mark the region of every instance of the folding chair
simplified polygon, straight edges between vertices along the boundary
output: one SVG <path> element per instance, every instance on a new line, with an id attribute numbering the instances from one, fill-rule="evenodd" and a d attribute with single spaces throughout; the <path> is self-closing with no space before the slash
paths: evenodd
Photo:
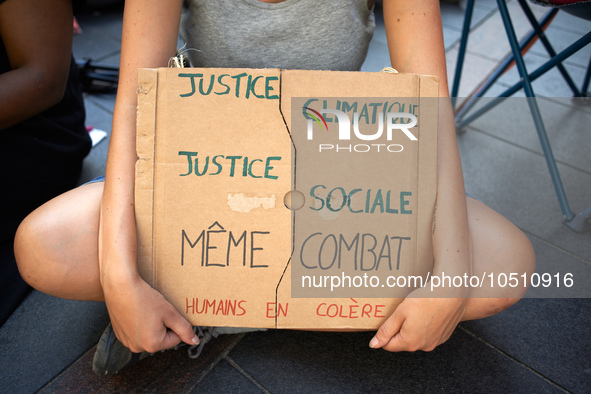
<path id="1" fill-rule="evenodd" d="M 560 206 L 565 223 L 572 229 L 578 232 L 591 231 L 591 206 L 581 214 L 575 215 L 571 210 L 567 199 L 535 97 L 531 83 L 551 69 L 557 68 L 572 91 L 575 97 L 589 96 L 588 90 L 591 77 L 591 59 L 580 89 L 574 82 L 561 63 L 591 42 L 591 31 L 559 53 L 555 51 L 544 33 L 545 29 L 560 10 L 565 10 L 577 16 L 591 20 L 591 2 L 568 0 L 543 0 L 531 1 L 551 7 L 550 11 L 538 21 L 525 0 L 517 0 L 532 26 L 531 30 L 522 41 L 518 42 L 508 9 L 506 0 L 496 0 L 511 49 L 511 53 L 476 92 L 456 110 L 456 125 L 459 131 L 469 123 L 521 89 L 524 89 L 525 93 Z M 521 80 L 506 90 L 493 100 L 467 116 L 474 105 L 510 66 L 514 63 L 517 67 Z M 475 0 L 467 0 L 465 16 L 454 80 L 451 94 L 454 107 L 456 102 Z M 522 56 L 538 38 L 550 56 L 550 60 L 529 74 Z"/>

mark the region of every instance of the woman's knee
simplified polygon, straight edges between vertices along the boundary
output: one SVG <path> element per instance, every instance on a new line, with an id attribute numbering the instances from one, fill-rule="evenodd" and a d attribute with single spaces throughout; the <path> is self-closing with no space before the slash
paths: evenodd
<path id="1" fill-rule="evenodd" d="M 469 218 L 472 238 L 473 252 L 473 274 L 486 279 L 486 286 L 477 289 L 473 292 L 476 298 L 481 297 L 487 300 L 478 303 L 486 310 L 482 311 L 484 315 L 491 315 L 507 308 L 514 304 L 526 294 L 529 284 L 529 279 L 535 270 L 536 259 L 533 247 L 527 236 L 518 228 L 508 220 L 483 204 L 476 201 L 469 201 Z"/>
<path id="2" fill-rule="evenodd" d="M 55 260 L 47 255 L 47 251 L 52 249 L 47 247 L 51 235 L 56 234 L 47 229 L 42 213 L 38 213 L 38 209 L 25 218 L 19 227 L 15 236 L 14 251 L 19 271 L 23 279 L 31 286 L 38 289 L 43 279 L 48 277 L 46 271 L 50 262 Z"/>
<path id="3" fill-rule="evenodd" d="M 55 295 L 60 295 L 62 291 L 67 293 L 67 282 L 77 275 L 93 275 L 98 269 L 97 247 L 98 241 L 98 221 L 100 201 L 102 193 L 102 185 L 88 185 L 65 193 L 46 203 L 33 212 L 20 224 L 15 237 L 15 254 L 20 273 L 24 280 L 38 290 Z M 90 269 L 92 265 L 96 265 L 95 269 Z"/>
<path id="4" fill-rule="evenodd" d="M 532 273 L 535 269 L 535 254 L 531 243 L 526 235 L 516 226 L 507 219 L 482 203 L 472 199 L 468 199 L 470 232 L 472 237 L 474 261 L 477 269 L 510 273 Z"/>
<path id="5" fill-rule="evenodd" d="M 511 228 L 505 235 L 505 250 L 504 257 L 506 261 L 497 274 L 501 278 L 496 282 L 500 282 L 501 288 L 506 290 L 506 294 L 503 304 L 507 304 L 507 307 L 512 305 L 524 296 L 528 289 L 531 276 L 535 271 L 536 263 L 535 253 L 532 245 L 529 239 L 522 231 L 512 224 L 510 224 Z M 505 285 L 504 278 L 507 278 L 507 285 Z"/>

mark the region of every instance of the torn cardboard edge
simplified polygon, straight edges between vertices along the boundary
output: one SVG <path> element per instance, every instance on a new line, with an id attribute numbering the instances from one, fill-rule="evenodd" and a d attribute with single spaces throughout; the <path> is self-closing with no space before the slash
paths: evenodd
<path id="1" fill-rule="evenodd" d="M 173 77 L 177 77 L 179 73 L 189 73 L 192 69 L 140 69 L 138 80 L 137 150 L 139 159 L 136 164 L 136 219 L 138 231 L 138 265 L 141 277 L 169 298 L 168 290 L 163 290 L 160 276 L 164 274 L 156 258 L 159 220 L 154 214 L 160 208 L 156 202 L 160 192 L 156 188 L 158 146 L 166 145 L 168 136 L 157 132 L 162 126 L 163 114 L 171 110 L 171 104 L 163 98 L 166 87 Z M 375 329 L 390 315 L 400 300 L 396 299 L 291 299 L 290 266 L 292 257 L 288 254 L 271 298 L 267 296 L 267 302 L 257 309 L 262 318 L 258 317 L 252 320 L 220 317 L 216 314 L 212 316 L 188 315 L 189 303 L 183 308 L 182 302 L 172 301 L 178 310 L 195 325 L 249 327 L 327 329 L 341 328 L 352 329 Z M 403 96 L 399 92 L 403 89 L 408 97 L 418 97 L 424 107 L 438 105 L 434 100 L 422 100 L 427 98 L 437 97 L 438 89 L 435 77 L 427 77 L 411 74 L 397 74 L 387 75 L 375 73 L 280 70 L 246 70 L 254 74 L 279 76 L 279 92 L 258 91 L 259 95 L 279 93 L 277 107 L 288 136 L 290 132 L 291 110 L 291 97 L 318 97 L 327 96 L 327 77 L 341 79 L 341 85 L 329 83 L 331 96 L 352 97 L 359 96 L 360 87 L 371 86 L 373 97 Z M 419 207 L 417 228 L 430 229 L 435 198 L 436 186 L 419 181 L 433 176 L 436 171 L 436 150 L 437 146 L 436 132 L 430 138 L 422 138 L 417 154 Z M 237 211 L 251 212 L 267 197 L 246 193 L 236 193 L 226 190 L 228 197 L 242 194 Z M 430 238 L 423 235 L 423 242 L 416 242 L 415 255 L 417 261 L 432 261 Z M 392 87 L 382 81 L 396 76 L 398 85 L 414 86 L 414 89 L 398 88 L 396 94 L 392 95 Z M 437 123 L 436 117 L 426 117 L 421 120 L 421 130 L 429 128 L 436 131 Z M 329 319 L 325 317 L 332 305 L 340 305 L 340 312 Z M 225 72 L 220 69 L 199 69 L 194 71 L 204 75 Z M 306 83 L 284 85 L 284 80 L 302 78 Z M 320 304 L 325 304 L 327 310 L 324 316 L 317 316 Z M 413 274 L 425 274 L 425 267 L 419 268 L 414 265 Z M 245 70 L 227 69 L 229 75 Z M 343 304 L 349 312 L 347 317 L 343 317 Z M 278 209 L 282 204 L 282 196 L 275 204 Z M 297 311 L 289 315 L 288 308 Z M 218 297 L 218 303 L 225 300 Z"/>

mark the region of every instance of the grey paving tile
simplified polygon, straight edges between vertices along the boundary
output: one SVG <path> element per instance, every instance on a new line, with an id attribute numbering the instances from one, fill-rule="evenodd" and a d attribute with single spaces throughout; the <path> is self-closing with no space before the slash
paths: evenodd
<path id="1" fill-rule="evenodd" d="M 113 55 L 102 58 L 101 57 L 100 63 L 103 64 L 111 66 L 119 67 L 120 61 L 120 53 L 119 51 L 113 54 Z M 178 45 L 178 49 L 179 48 L 183 45 L 181 44 L 182 45 Z M 110 96 L 113 93 L 109 93 Z"/>
<path id="2" fill-rule="evenodd" d="M 523 299 L 511 308 L 497 315 L 481 320 L 462 323 L 465 328 L 516 358 L 568 390 L 579 393 L 589 392 L 591 385 L 591 344 L 589 340 L 591 333 L 591 299 Z"/>
<path id="3" fill-rule="evenodd" d="M 488 18 L 475 30 L 471 32 L 468 41 L 468 50 L 475 54 L 491 59 L 500 61 L 510 49 L 509 44 L 504 33 L 504 27 L 499 12 Z M 517 1 L 508 3 L 508 8 L 511 15 L 516 34 L 519 37 L 523 36 L 528 30 L 528 23 Z M 536 16 L 542 13 L 540 9 L 544 7 L 533 7 L 532 10 Z"/>
<path id="4" fill-rule="evenodd" d="M 455 29 L 444 26 L 443 27 L 444 43 L 445 49 L 446 51 L 450 50 L 453 46 L 457 44 L 461 38 L 461 31 L 459 31 Z"/>
<path id="5" fill-rule="evenodd" d="M 497 65 L 497 61 L 491 60 L 478 55 L 476 55 L 471 52 L 467 52 L 465 56 L 458 97 L 465 97 L 473 92 L 478 87 L 479 87 L 489 74 Z M 458 53 L 458 47 L 456 46 L 447 52 L 446 56 L 448 80 L 449 87 L 451 92 L 456 68 Z"/>
<path id="6" fill-rule="evenodd" d="M 552 24 L 546 29 L 545 34 L 556 53 L 559 53 L 567 48 L 583 36 L 583 34 L 562 29 Z M 567 63 L 577 65 L 585 69 L 588 66 L 591 55 L 591 45 L 587 45 L 568 58 Z M 542 43 L 538 40 L 530 49 L 531 53 L 535 53 L 540 55 L 547 56 L 548 53 Z M 588 33 L 591 29 L 591 21 L 585 21 L 587 24 L 587 29 L 584 34 Z"/>
<path id="7" fill-rule="evenodd" d="M 85 352 L 96 344 L 108 322 L 108 316 L 104 303 L 73 301 L 60 299 L 34 291 L 0 329 L 0 391 L 14 393 L 29 393 L 39 389 L 65 368 L 69 366 Z"/>
<path id="8" fill-rule="evenodd" d="M 209 343 L 203 350 L 197 359 L 193 359 L 188 356 L 186 347 L 180 347 L 179 349 L 156 353 L 149 357 L 144 358 L 128 368 L 123 369 L 118 375 L 98 376 L 92 370 L 94 348 L 92 348 L 40 390 L 40 393 L 110 393 L 187 393 L 193 390 L 198 381 L 206 375 L 217 363 L 219 355 L 238 338 L 234 335 L 224 335 Z"/>
<path id="9" fill-rule="evenodd" d="M 100 146 L 97 150 L 93 150 L 84 160 L 82 173 L 80 178 L 78 184 L 81 185 L 92 180 L 97 177 L 105 174 L 106 166 L 106 160 L 102 158 L 98 160 L 96 156 L 103 156 L 103 150 L 106 151 L 106 146 Z"/>
<path id="10" fill-rule="evenodd" d="M 230 354 L 235 361 L 266 388 L 273 393 L 292 392 L 387 392 L 398 393 L 467 392 L 558 392 L 557 387 L 527 370 L 514 361 L 492 349 L 482 342 L 457 329 L 448 342 L 429 353 L 389 353 L 385 351 L 369 349 L 367 345 L 373 333 L 336 333 L 281 331 L 272 331 L 261 333 L 253 333 L 244 338 Z"/>
<path id="11" fill-rule="evenodd" d="M 553 68 L 531 83 L 536 96 L 555 97 L 572 97 L 573 93 L 557 69 Z M 545 63 L 549 58 L 546 56 L 541 56 L 535 53 L 528 53 L 524 58 L 526 68 L 530 74 Z M 568 63 L 565 63 L 565 67 L 577 87 L 580 89 L 586 72 L 586 68 Z M 517 68 L 512 66 L 498 81 L 510 86 L 520 80 Z"/>
<path id="12" fill-rule="evenodd" d="M 74 36 L 73 43 L 73 53 L 77 60 L 90 59 L 96 61 L 100 61 L 118 54 L 121 48 L 122 10 L 121 6 L 117 5 L 113 7 L 110 7 L 95 11 L 89 11 L 76 15 L 78 21 L 83 31 L 82 34 Z"/>
<path id="13" fill-rule="evenodd" d="M 112 115 L 114 110 L 115 102 L 116 92 L 109 92 L 107 93 L 93 93 L 86 96 L 87 107 L 90 105 L 95 105 L 97 111 L 102 113 L 100 115 L 100 122 L 106 122 L 110 125 L 112 121 Z M 87 115 L 92 116 L 93 110 L 87 110 Z M 108 127 L 105 125 L 101 125 L 101 127 Z"/>
<path id="14" fill-rule="evenodd" d="M 121 46 L 121 42 L 113 38 L 92 32 L 92 29 L 88 29 L 88 31 L 84 32 L 80 35 L 75 36 L 73 40 L 73 52 L 76 59 L 80 61 L 81 60 L 91 59 L 95 61 L 100 61 L 105 58 L 112 56 L 120 52 Z"/>
<path id="15" fill-rule="evenodd" d="M 490 89 L 485 96 L 490 97 L 497 97 L 504 93 L 507 89 L 509 89 L 512 85 L 497 81 Z M 519 90 L 510 97 L 519 97 L 523 98 L 526 97 L 524 92 L 523 90 Z"/>
<path id="16" fill-rule="evenodd" d="M 567 12 L 560 10 L 552 22 L 552 26 L 557 28 L 561 28 L 565 30 L 580 34 L 585 34 L 590 30 L 590 26 L 591 22 L 582 18 L 578 17 Z"/>
<path id="17" fill-rule="evenodd" d="M 110 131 L 112 124 L 112 111 L 111 109 L 114 105 L 114 95 L 110 94 L 108 95 L 93 95 L 85 97 L 86 120 L 86 124 L 102 129 L 106 131 Z"/>
<path id="18" fill-rule="evenodd" d="M 511 87 L 511 86 L 502 82 L 497 81 L 492 85 L 488 89 L 481 97 L 490 98 L 497 97 L 504 93 L 507 89 Z M 526 96 L 522 89 L 513 94 L 511 97 L 520 97 L 522 98 Z M 458 101 L 458 106 L 467 98 L 462 96 Z M 476 88 L 480 89 L 484 84 L 486 80 L 482 80 L 480 84 Z M 477 104 L 474 108 L 478 108 L 481 104 Z M 475 95 L 476 90 L 470 93 Z"/>
<path id="19" fill-rule="evenodd" d="M 107 136 L 107 138 L 94 147 L 86 158 L 84 159 L 82 173 L 78 183 L 79 185 L 87 182 L 97 177 L 105 174 L 106 168 L 106 159 L 108 148 L 108 143 L 109 141 Z"/>
<path id="20" fill-rule="evenodd" d="M 497 10 L 497 5 L 495 1 L 487 0 L 476 0 L 475 4 L 475 8 L 482 8 L 488 10 Z M 464 0 L 463 0 L 462 3 L 466 1 Z"/>
<path id="21" fill-rule="evenodd" d="M 123 2 L 119 2 L 122 4 L 118 4 L 108 7 L 92 7 L 77 15 L 77 19 L 83 31 L 82 36 L 85 34 L 98 37 L 102 37 L 121 42 L 123 6 Z"/>
<path id="22" fill-rule="evenodd" d="M 372 39 L 372 41 L 377 41 L 381 43 L 387 44 L 387 41 L 385 28 L 383 14 L 380 9 L 376 9 L 374 13 L 375 19 L 375 25 L 376 25 Z"/>
<path id="23" fill-rule="evenodd" d="M 539 97 L 573 97 L 573 93 L 557 69 L 552 69 L 532 83 L 534 94 Z M 500 95 L 515 84 L 520 79 L 516 68 L 512 67 L 496 81 L 494 85 L 486 92 L 485 97 L 495 97 Z M 469 85 L 480 86 L 469 82 L 474 81 L 482 82 L 496 69 L 497 64 L 491 62 L 491 66 L 487 69 L 483 69 L 471 75 L 462 75 L 462 85 L 466 83 L 466 79 L 472 79 L 467 81 Z M 574 83 L 580 91 L 586 70 L 580 67 L 567 64 L 565 66 Z M 530 73 L 543 64 L 547 59 L 531 53 L 525 60 L 527 70 Z M 510 97 L 526 97 L 523 88 L 515 93 Z M 467 89 L 461 89 L 460 93 L 465 94 L 473 93 Z M 455 58 L 450 61 L 448 54 L 448 63 L 455 65 Z M 452 50 L 453 56 L 457 58 L 457 51 Z M 447 74 L 451 77 L 450 70 Z"/>
<path id="24" fill-rule="evenodd" d="M 234 393 L 238 392 L 243 393 L 260 393 L 261 391 L 247 378 L 225 360 L 221 360 L 215 367 L 190 393 Z"/>
<path id="25" fill-rule="evenodd" d="M 536 101 L 541 112 L 545 127 L 554 155 L 557 160 L 591 174 L 591 156 L 589 150 L 591 146 L 591 131 L 588 127 L 591 123 L 591 101 L 585 98 L 543 98 L 539 97 Z M 542 153 L 541 147 L 527 100 L 523 98 L 508 98 L 488 113 L 472 122 L 471 127 L 493 134 L 513 144 Z M 491 99 L 485 98 L 481 100 L 481 105 L 488 103 Z"/>
<path id="26" fill-rule="evenodd" d="M 383 68 L 391 66 L 391 61 L 389 55 L 384 23 L 383 16 L 379 9 L 375 13 L 376 27 L 373 38 L 370 42 L 366 59 L 361 67 L 361 71 L 368 72 L 380 72 Z"/>
<path id="27" fill-rule="evenodd" d="M 579 234 L 573 232 L 562 223 L 560 210 L 544 158 L 540 155 L 500 140 L 495 137 L 496 128 L 489 128 L 490 134 L 470 130 L 458 138 L 466 187 L 468 192 L 475 195 L 492 208 L 499 212 L 524 230 L 568 251 L 587 261 L 591 261 L 591 233 Z M 589 206 L 591 193 L 591 174 L 560 164 L 558 166 L 572 211 L 581 212 Z"/>
<path id="28" fill-rule="evenodd" d="M 443 26 L 457 31 L 461 32 L 463 26 L 465 14 L 465 3 L 460 3 L 441 1 L 440 5 L 442 16 L 442 20 Z M 481 6 L 487 4 L 484 2 L 477 2 L 475 5 L 471 22 L 471 28 L 474 28 L 495 12 L 496 7 L 491 8 Z"/>
<path id="29" fill-rule="evenodd" d="M 387 44 L 379 41 L 371 41 L 369 46 L 368 55 L 364 63 L 361 68 L 361 71 L 368 72 L 380 72 L 383 68 L 391 66 L 391 61 L 389 56 Z"/>
<path id="30" fill-rule="evenodd" d="M 531 281 L 531 285 L 526 295 L 527 298 L 591 298 L 591 262 L 579 258 L 536 237 L 530 235 L 529 237 L 536 255 L 536 273 L 532 275 Z"/>
<path id="31" fill-rule="evenodd" d="M 85 105 L 87 113 L 86 120 L 86 125 L 105 131 L 108 133 L 106 138 L 93 148 L 85 159 L 83 164 L 83 168 L 79 183 L 82 184 L 91 180 L 98 176 L 105 174 L 106 164 L 112 121 L 112 114 L 110 113 L 87 98 L 85 101 Z"/>

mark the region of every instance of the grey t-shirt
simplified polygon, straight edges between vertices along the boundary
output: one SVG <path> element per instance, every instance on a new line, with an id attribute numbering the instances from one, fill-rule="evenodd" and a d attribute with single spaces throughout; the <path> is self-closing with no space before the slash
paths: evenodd
<path id="1" fill-rule="evenodd" d="M 339 70 L 358 71 L 364 62 L 375 25 L 373 10 L 368 9 L 367 0 L 288 0 L 278 3 L 264 3 L 257 0 L 188 0 L 186 4 L 181 25 L 181 36 L 189 50 L 187 54 L 193 67 L 237 67 L 260 68 Z"/>

